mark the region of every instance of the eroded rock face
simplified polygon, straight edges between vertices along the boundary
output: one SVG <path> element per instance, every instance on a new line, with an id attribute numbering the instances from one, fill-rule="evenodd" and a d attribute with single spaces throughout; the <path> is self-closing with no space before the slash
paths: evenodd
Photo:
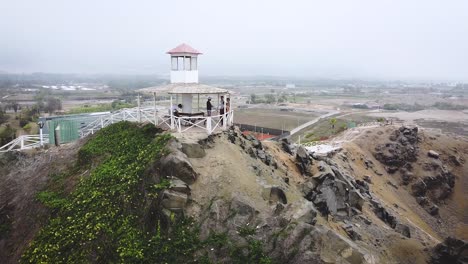
<path id="1" fill-rule="evenodd" d="M 282 140 L 281 138 L 281 143 L 282 149 L 286 152 L 291 155 L 293 155 L 294 149 L 293 145 L 292 147 L 292 143 L 290 139 L 291 138 L 283 138 Z"/>
<path id="2" fill-rule="evenodd" d="M 301 146 L 297 149 L 296 156 L 296 163 L 298 167 L 302 174 L 307 176 L 311 176 L 311 172 L 312 158 L 309 154 L 307 150 L 302 146 Z"/>
<path id="3" fill-rule="evenodd" d="M 450 237 L 447 237 L 444 242 L 437 245 L 432 251 L 431 259 L 431 263 L 436 264 L 444 264 L 448 263 L 455 264 L 464 264 L 468 263 L 468 242 Z"/>
<path id="4" fill-rule="evenodd" d="M 438 215 L 438 207 L 434 203 L 438 204 L 449 197 L 452 193 L 455 186 L 455 176 L 444 167 L 444 166 L 438 163 L 432 163 L 425 167 L 428 169 L 428 173 L 437 176 L 426 176 L 421 178 L 412 185 L 411 184 L 411 189 L 412 193 L 416 198 L 417 202 L 430 214 L 434 216 Z"/>
<path id="5" fill-rule="evenodd" d="M 386 170 L 390 173 L 394 173 L 400 168 L 408 162 L 413 162 L 417 160 L 418 148 L 417 144 L 418 142 L 418 127 L 411 128 L 403 126 L 396 130 L 395 130 L 389 138 L 391 142 L 384 144 L 377 145 L 373 153 L 374 157 L 382 163 L 387 165 Z"/>

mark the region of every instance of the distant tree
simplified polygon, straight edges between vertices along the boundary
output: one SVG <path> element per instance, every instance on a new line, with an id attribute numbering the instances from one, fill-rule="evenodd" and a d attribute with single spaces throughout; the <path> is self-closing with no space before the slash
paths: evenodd
<path id="1" fill-rule="evenodd" d="M 37 109 L 38 113 L 39 114 L 45 110 L 45 105 L 43 99 L 41 98 L 42 99 L 37 99 L 36 102 Z"/>
<path id="2" fill-rule="evenodd" d="M 19 102 L 14 101 L 10 103 L 10 107 L 14 110 L 15 114 L 16 114 L 20 107 L 21 106 L 17 103 Z"/>
<path id="3" fill-rule="evenodd" d="M 283 102 L 287 102 L 288 100 L 287 96 L 284 94 L 283 94 L 278 98 L 278 102 L 281 102 L 279 103 Z"/>
<path id="4" fill-rule="evenodd" d="M 333 118 L 330 119 L 330 123 L 332 127 L 333 130 L 335 127 L 336 122 L 337 124 L 337 119 L 333 117 Z"/>
<path id="5" fill-rule="evenodd" d="M 274 95 L 272 94 L 266 94 L 265 97 L 267 103 L 270 104 L 276 102 L 276 99 Z"/>
<path id="6" fill-rule="evenodd" d="M 257 98 L 256 94 L 251 94 L 250 96 L 250 100 L 252 104 L 255 104 L 257 102 Z"/>
<path id="7" fill-rule="evenodd" d="M 53 98 L 49 97 L 47 100 L 45 107 L 45 110 L 50 114 L 51 114 L 56 111 L 62 109 L 62 105 L 61 100 L 57 98 Z"/>
<path id="8" fill-rule="evenodd" d="M 3 110 L 4 109 L 0 109 L 0 125 L 4 123 L 8 120 L 8 117 Z"/>

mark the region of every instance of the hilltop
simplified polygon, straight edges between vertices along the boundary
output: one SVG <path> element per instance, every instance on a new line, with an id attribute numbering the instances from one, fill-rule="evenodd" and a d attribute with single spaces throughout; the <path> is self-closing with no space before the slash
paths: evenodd
<path id="1" fill-rule="evenodd" d="M 468 232 L 467 175 L 468 141 L 464 138 L 440 134 L 411 127 L 385 126 L 345 131 L 342 137 L 348 139 L 341 148 L 325 154 L 311 153 L 287 140 L 262 142 L 235 129 L 203 138 L 173 137 L 149 125 L 140 126 L 123 122 L 103 129 L 93 136 L 61 148 L 52 148 L 43 152 L 22 154 L 18 153 L 1 156 L 2 168 L 0 190 L 0 257 L 10 263 L 48 260 L 56 263 L 74 261 L 97 262 L 158 262 L 305 263 L 445 263 L 466 260 Z"/>

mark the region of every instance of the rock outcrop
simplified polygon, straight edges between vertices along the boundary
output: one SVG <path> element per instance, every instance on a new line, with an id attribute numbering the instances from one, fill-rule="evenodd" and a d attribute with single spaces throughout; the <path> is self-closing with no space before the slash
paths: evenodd
<path id="1" fill-rule="evenodd" d="M 450 237 L 447 237 L 445 241 L 439 244 L 433 248 L 431 258 L 431 263 L 434 264 L 464 264 L 468 263 L 468 242 Z"/>
<path id="2" fill-rule="evenodd" d="M 403 126 L 398 129 L 394 131 L 389 138 L 391 141 L 385 144 L 380 144 L 375 147 L 373 154 L 375 158 L 381 162 L 386 165 L 386 169 L 388 173 L 393 173 L 395 172 L 409 162 L 413 162 L 417 160 L 418 150 L 418 127 L 411 128 Z"/>

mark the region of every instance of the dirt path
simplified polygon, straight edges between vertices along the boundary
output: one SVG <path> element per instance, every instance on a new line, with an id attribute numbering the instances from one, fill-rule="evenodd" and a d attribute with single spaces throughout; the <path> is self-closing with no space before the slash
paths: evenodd
<path id="1" fill-rule="evenodd" d="M 340 113 L 339 111 L 331 111 L 329 112 L 312 120 L 297 127 L 292 130 L 291 130 L 290 134 L 291 136 L 295 134 L 303 129 L 316 123 L 322 119 Z"/>

